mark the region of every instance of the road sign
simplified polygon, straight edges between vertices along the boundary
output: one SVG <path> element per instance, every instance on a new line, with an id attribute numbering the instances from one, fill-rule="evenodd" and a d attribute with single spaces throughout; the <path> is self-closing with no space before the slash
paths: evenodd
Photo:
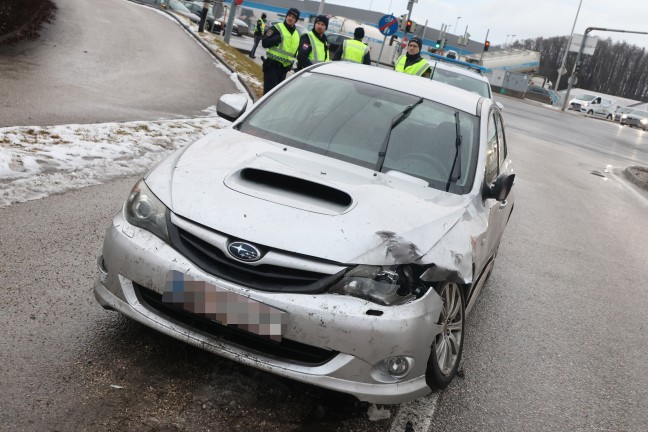
<path id="1" fill-rule="evenodd" d="M 240 6 L 241 5 L 243 4 L 244 0 L 236 0 L 236 4 Z"/>
<path id="2" fill-rule="evenodd" d="M 583 54 L 588 55 L 593 55 L 598 41 L 598 37 L 594 37 L 588 35 L 583 52 Z M 579 52 L 582 43 L 583 35 L 577 34 L 573 34 L 571 43 L 569 49 L 570 52 Z"/>
<path id="3" fill-rule="evenodd" d="M 392 15 L 384 15 L 379 21 L 378 26 L 379 30 L 383 35 L 388 36 L 395 34 L 398 29 L 398 19 Z"/>

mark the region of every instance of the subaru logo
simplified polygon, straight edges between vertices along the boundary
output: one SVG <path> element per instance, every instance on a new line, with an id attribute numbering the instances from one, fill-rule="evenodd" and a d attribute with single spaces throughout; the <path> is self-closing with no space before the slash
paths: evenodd
<path id="1" fill-rule="evenodd" d="M 230 255 L 239 260 L 247 262 L 253 262 L 259 260 L 261 257 L 261 253 L 259 249 L 252 245 L 248 243 L 236 241 L 229 244 L 228 249 Z"/>

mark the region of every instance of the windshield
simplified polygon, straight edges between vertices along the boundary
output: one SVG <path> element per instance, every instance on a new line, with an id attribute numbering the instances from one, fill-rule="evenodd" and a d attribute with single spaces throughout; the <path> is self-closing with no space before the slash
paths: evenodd
<path id="1" fill-rule="evenodd" d="M 432 80 L 444 83 L 478 94 L 483 97 L 491 98 L 490 90 L 490 86 L 488 82 L 453 71 L 437 67 L 432 64 L 433 71 L 431 77 Z"/>
<path id="2" fill-rule="evenodd" d="M 179 1 L 175 0 L 169 0 L 168 4 L 171 9 L 182 12 L 191 13 L 191 11 L 183 4 Z"/>
<path id="3" fill-rule="evenodd" d="M 584 94 L 575 98 L 584 101 L 590 101 L 592 100 L 597 96 L 593 95 Z"/>
<path id="4" fill-rule="evenodd" d="M 306 73 L 293 80 L 252 112 L 239 126 L 240 131 L 259 137 L 317 153 L 383 172 L 395 170 L 423 179 L 432 187 L 445 190 L 456 152 L 456 110 L 429 100 L 377 86 L 342 78 L 313 73 Z M 456 193 L 467 193 L 471 188 L 474 177 L 478 146 L 478 117 L 460 111 L 461 136 L 461 177 L 452 183 L 449 190 Z M 388 138 L 383 161 L 379 154 Z"/>

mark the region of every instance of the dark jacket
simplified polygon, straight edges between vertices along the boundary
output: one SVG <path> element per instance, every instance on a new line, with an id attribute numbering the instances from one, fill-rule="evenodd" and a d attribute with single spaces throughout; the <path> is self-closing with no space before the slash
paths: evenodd
<path id="1" fill-rule="evenodd" d="M 312 63 L 309 56 L 313 49 L 308 34 L 303 34 L 300 39 L 300 44 L 297 53 L 297 70 L 300 70 L 309 66 L 313 64 Z M 324 44 L 326 56 L 330 59 L 330 55 L 329 50 L 328 41 L 325 34 L 318 36 L 315 32 L 311 32 Z"/>
<path id="2" fill-rule="evenodd" d="M 332 60 L 337 61 L 341 60 L 342 58 L 343 48 L 343 44 L 342 42 L 337 50 L 333 56 Z M 362 63 L 366 65 L 371 65 L 371 59 L 369 51 L 368 50 L 364 57 Z M 361 42 L 362 42 L 362 39 L 354 39 Z"/>

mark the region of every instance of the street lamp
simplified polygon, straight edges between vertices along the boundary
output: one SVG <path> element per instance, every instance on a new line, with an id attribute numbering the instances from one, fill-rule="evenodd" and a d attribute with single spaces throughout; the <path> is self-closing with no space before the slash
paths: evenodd
<path id="1" fill-rule="evenodd" d="M 555 91 L 559 91 L 559 86 L 562 74 L 566 72 L 565 66 L 574 31 L 576 23 L 582 3 L 582 0 L 580 1 L 572 28 L 570 36 L 568 40 L 564 55 L 562 61 L 561 65 L 558 71 L 558 75 L 554 89 Z M 562 109 L 564 112 L 564 104 Z"/>
<path id="2" fill-rule="evenodd" d="M 461 16 L 459 16 L 456 21 L 455 28 L 453 34 L 457 34 L 456 32 L 457 30 L 458 22 L 461 18 Z"/>
<path id="3" fill-rule="evenodd" d="M 504 49 L 506 49 L 508 45 L 508 40 L 511 35 L 509 34 L 507 35 L 506 36 L 506 37 L 504 45 Z"/>
<path id="4" fill-rule="evenodd" d="M 513 40 L 516 35 L 514 33 L 512 36 L 511 34 L 511 39 L 509 45 L 509 49 L 511 44 L 512 45 Z"/>

